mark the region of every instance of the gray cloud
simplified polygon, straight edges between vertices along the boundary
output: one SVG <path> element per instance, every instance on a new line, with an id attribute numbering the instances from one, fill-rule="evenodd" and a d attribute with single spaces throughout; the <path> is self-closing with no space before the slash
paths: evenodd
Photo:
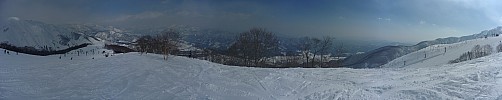
<path id="1" fill-rule="evenodd" d="M 87 8 L 84 5 L 88 3 L 84 1 L 76 1 L 72 2 L 68 1 L 54 2 L 38 0 L 39 1 L 25 0 L 6 0 L 1 2 L 1 9 L 0 13 L 2 18 L 13 17 L 18 17 L 22 19 L 26 19 L 37 20 L 53 23 L 79 23 L 88 21 L 92 20 L 92 12 L 86 11 Z"/>

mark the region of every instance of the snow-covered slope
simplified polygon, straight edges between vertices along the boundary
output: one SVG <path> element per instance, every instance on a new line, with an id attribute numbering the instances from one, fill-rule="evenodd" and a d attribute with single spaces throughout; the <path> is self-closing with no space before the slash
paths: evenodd
<path id="1" fill-rule="evenodd" d="M 7 23 L 3 25 L 2 30 L 0 33 L 0 42 L 6 42 L 13 45 L 21 47 L 28 46 L 37 48 L 41 48 L 46 46 L 50 47 L 54 50 L 58 50 L 67 48 L 70 46 L 80 45 L 81 44 L 90 42 L 88 37 L 87 37 L 82 33 L 78 33 L 66 28 L 61 28 L 60 26 L 29 20 L 14 20 L 12 19 L 7 21 Z"/>
<path id="2" fill-rule="evenodd" d="M 483 31 L 477 34 L 459 37 L 455 37 L 441 38 L 433 40 L 427 41 L 423 41 L 415 45 L 409 46 L 387 46 L 376 49 L 362 54 L 356 55 L 351 56 L 344 60 L 342 66 L 344 67 L 355 68 L 377 68 L 397 58 L 407 54 L 424 48 L 432 45 L 441 44 L 449 44 L 456 43 L 468 40 L 487 37 L 493 37 L 497 34 L 502 34 L 502 27 L 498 27 L 493 29 Z"/>
<path id="3" fill-rule="evenodd" d="M 493 49 L 492 52 L 496 52 L 496 47 L 500 44 L 502 44 L 502 37 L 500 36 L 498 37 L 480 38 L 461 42 L 452 44 L 442 44 L 432 45 L 414 52 L 395 59 L 386 64 L 380 67 L 392 67 L 396 68 L 403 67 L 415 67 L 430 66 L 441 65 L 449 63 L 449 61 L 459 58 L 461 55 L 469 51 L 471 51 L 474 46 L 478 45 L 482 46 L 486 45 L 490 45 Z"/>
<path id="4" fill-rule="evenodd" d="M 229 66 L 184 57 L 174 56 L 165 61 L 161 55 L 132 53 L 122 54 L 106 57 L 101 54 L 83 55 L 69 54 L 59 60 L 59 55 L 41 56 L 6 54 L 0 52 L 0 99 L 19 99 L 23 100 L 36 99 L 62 99 L 66 100 L 83 99 L 117 99 L 121 100 L 154 99 L 184 100 L 188 99 L 231 100 L 293 100 L 298 99 L 302 100 L 365 99 L 378 100 L 427 99 L 502 99 L 502 79 L 501 66 L 502 54 L 500 53 L 465 62 L 437 66 L 409 67 L 397 69 L 386 68 L 378 69 L 354 69 L 344 68 L 322 69 L 305 69 L 301 68 L 281 69 L 253 68 Z M 98 50 L 102 45 L 94 45 L 83 48 L 83 51 Z"/>

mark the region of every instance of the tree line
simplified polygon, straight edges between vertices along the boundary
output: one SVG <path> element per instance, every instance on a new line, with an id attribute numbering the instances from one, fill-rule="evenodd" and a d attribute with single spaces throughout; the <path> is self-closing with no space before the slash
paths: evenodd
<path id="1" fill-rule="evenodd" d="M 471 49 L 472 50 L 462 54 L 459 58 L 449 61 L 449 63 L 457 63 L 461 62 L 478 58 L 482 57 L 487 56 L 493 53 L 493 49 L 491 45 L 487 44 L 487 45 L 480 46 L 482 45 L 476 45 Z M 497 52 L 502 52 L 502 44 L 500 44 L 495 48 Z"/>
<path id="2" fill-rule="evenodd" d="M 70 48 L 60 50 L 46 49 L 37 49 L 33 47 L 26 46 L 22 47 L 18 47 L 5 42 L 1 43 L 0 44 L 0 48 L 6 49 L 7 50 L 16 52 L 21 53 L 29 54 L 34 55 L 44 56 L 56 54 L 64 54 L 73 50 L 74 50 L 85 47 L 92 44 L 88 43 L 86 43 L 74 46 L 68 47 Z"/>
<path id="3" fill-rule="evenodd" d="M 328 56 L 334 56 L 342 54 L 340 48 L 340 54 L 333 54 L 329 53 L 335 48 L 334 42 L 334 38 L 327 36 L 321 38 L 305 37 L 299 40 L 297 47 L 301 53 L 300 55 L 287 56 L 281 55 L 279 39 L 274 33 L 263 28 L 251 28 L 250 30 L 243 32 L 236 36 L 234 42 L 223 52 L 216 52 L 210 49 L 203 49 L 202 51 L 194 52 L 191 51 L 187 52 L 180 51 L 179 49 L 181 42 L 182 35 L 178 31 L 171 29 L 166 30 L 157 35 L 152 36 L 150 35 L 146 35 L 139 38 L 136 43 L 136 50 L 142 54 L 145 53 L 150 53 L 163 54 L 165 59 L 167 59 L 168 55 L 177 55 L 178 52 L 183 56 L 196 57 L 191 54 L 199 53 L 205 56 L 197 56 L 197 57 L 214 62 L 229 65 L 256 67 L 336 67 L 336 62 L 333 64 L 329 64 L 330 60 Z M 270 58 L 280 56 L 286 57 L 282 60 L 277 60 L 272 63 Z M 188 54 L 182 54 L 180 53 L 190 53 Z"/>
<path id="4" fill-rule="evenodd" d="M 138 50 L 141 54 L 146 53 L 151 53 L 162 54 L 164 55 L 164 59 L 167 59 L 168 55 L 173 53 L 174 52 L 179 48 L 181 40 L 181 36 L 180 32 L 177 31 L 172 29 L 168 29 L 161 32 L 161 33 L 154 36 L 147 35 L 145 36 L 140 37 L 137 41 L 137 52 Z"/>
<path id="5" fill-rule="evenodd" d="M 338 67 L 340 60 L 334 61 L 334 63 L 330 57 L 337 56 L 341 56 L 342 52 L 342 45 L 334 45 L 335 38 L 329 36 L 325 36 L 320 38 L 310 37 L 304 37 L 299 40 L 296 46 L 300 53 L 300 55 L 281 55 L 280 48 L 279 49 L 280 44 L 277 36 L 273 33 L 263 28 L 253 28 L 248 31 L 240 33 L 237 37 L 235 41 L 228 49 L 228 55 L 242 59 L 244 60 L 236 65 L 246 66 L 261 67 L 306 67 L 310 68 L 321 67 Z M 272 63 L 267 63 L 268 58 L 275 57 L 283 57 L 283 60 L 275 61 Z M 332 55 L 331 51 L 336 48 L 336 53 Z M 278 60 L 277 58 L 272 60 Z"/>

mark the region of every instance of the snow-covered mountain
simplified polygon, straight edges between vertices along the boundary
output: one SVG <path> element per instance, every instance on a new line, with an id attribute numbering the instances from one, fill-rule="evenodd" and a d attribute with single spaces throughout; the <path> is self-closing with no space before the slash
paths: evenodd
<path id="1" fill-rule="evenodd" d="M 435 40 L 425 41 L 419 43 L 415 45 L 409 46 L 387 46 L 376 49 L 362 54 L 350 56 L 342 62 L 344 67 L 355 68 L 376 68 L 406 54 L 417 51 L 424 48 L 432 45 L 441 44 L 447 44 L 456 43 L 468 40 L 476 39 L 478 38 L 493 37 L 497 35 L 498 34 L 502 34 L 502 27 L 498 27 L 493 29 L 489 30 L 482 31 L 481 33 L 465 36 L 460 37 L 456 37 L 440 38 Z"/>
<path id="2" fill-rule="evenodd" d="M 112 27 L 105 27 L 97 25 L 61 25 L 49 24 L 37 21 L 30 20 L 26 20 L 14 19 L 11 18 L 1 25 L 0 38 L 0 42 L 7 43 L 15 46 L 22 47 L 26 46 L 41 49 L 45 47 L 50 48 L 53 50 L 58 50 L 65 49 L 69 47 L 86 43 L 91 43 L 91 39 L 96 40 L 104 40 L 113 42 L 121 40 L 127 41 L 131 41 L 137 37 L 136 35 L 130 34 L 119 29 Z"/>
<path id="3" fill-rule="evenodd" d="M 131 42 L 138 38 L 140 35 L 121 29 L 111 26 L 106 26 L 108 27 L 98 25 L 88 24 L 72 24 L 68 25 L 64 25 L 64 28 L 66 28 L 77 31 L 77 32 L 81 32 L 89 36 L 99 38 L 110 42 L 125 41 Z"/>
<path id="4" fill-rule="evenodd" d="M 0 33 L 0 42 L 6 42 L 13 45 L 20 47 L 28 46 L 38 48 L 42 48 L 46 46 L 50 47 L 54 50 L 64 49 L 70 46 L 79 45 L 85 43 L 90 43 L 89 38 L 85 36 L 85 34 L 77 32 L 73 30 L 61 27 L 57 25 L 47 24 L 41 22 L 29 20 L 17 20 L 9 19 L 6 24 L 2 25 L 2 30 Z"/>

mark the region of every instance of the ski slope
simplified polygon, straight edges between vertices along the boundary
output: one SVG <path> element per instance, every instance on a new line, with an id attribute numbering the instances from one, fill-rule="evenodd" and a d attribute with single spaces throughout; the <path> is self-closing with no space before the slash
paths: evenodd
<path id="1" fill-rule="evenodd" d="M 495 49 L 498 45 L 502 43 L 502 36 L 497 37 L 479 38 L 477 39 L 469 40 L 457 43 L 451 44 L 441 44 L 429 46 L 423 49 L 416 51 L 395 59 L 386 64 L 381 66 L 381 67 L 386 68 L 390 68 L 413 67 L 434 66 L 448 64 L 449 61 L 459 58 L 461 55 L 471 50 L 474 46 L 478 45 L 482 46 L 485 45 L 489 45 L 493 48 L 495 48 L 491 51 L 495 53 L 497 52 Z M 445 50 L 446 47 L 446 52 Z"/>
<path id="2" fill-rule="evenodd" d="M 177 56 L 173 56 L 167 61 L 163 60 L 162 55 L 150 54 L 128 53 L 105 57 L 101 54 L 95 54 L 86 56 L 70 54 L 60 60 L 58 55 L 47 56 L 17 55 L 12 53 L 8 55 L 0 52 L 0 100 L 6 100 L 61 99 L 65 100 L 86 99 L 145 100 L 159 99 L 164 100 L 284 100 L 313 100 L 356 99 L 387 100 L 420 99 L 502 99 L 502 79 L 501 66 L 502 54 L 499 53 L 469 61 L 453 64 L 449 64 L 438 66 L 410 67 L 401 68 L 361 69 L 338 68 L 326 69 L 312 69 L 296 68 L 282 69 L 252 68 L 222 65 L 200 60 Z M 87 50 L 100 47 L 100 45 L 93 45 L 82 49 Z M 68 59 L 73 56 L 73 60 Z"/>

